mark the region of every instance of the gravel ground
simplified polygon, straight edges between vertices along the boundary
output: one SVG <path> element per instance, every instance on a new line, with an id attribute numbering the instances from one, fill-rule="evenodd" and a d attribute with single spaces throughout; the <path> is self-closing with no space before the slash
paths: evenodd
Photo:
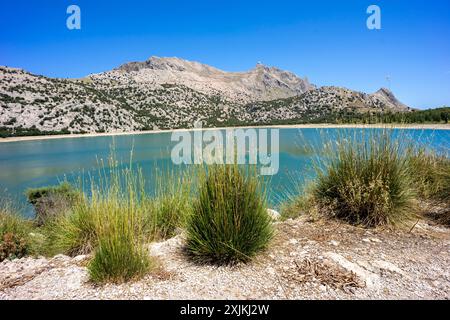
<path id="1" fill-rule="evenodd" d="M 310 221 L 299 219 L 276 223 L 277 232 L 270 249 L 249 264 L 233 266 L 215 266 L 194 264 L 183 252 L 184 241 L 182 235 L 160 243 L 154 243 L 149 246 L 150 253 L 160 261 L 160 269 L 135 282 L 118 285 L 96 286 L 89 282 L 86 266 L 90 256 L 69 257 L 60 255 L 50 259 L 40 258 L 25 258 L 0 263 L 0 299 L 450 299 L 450 229 L 422 222 L 418 223 L 413 230 L 365 229 L 350 226 L 334 221 Z"/>

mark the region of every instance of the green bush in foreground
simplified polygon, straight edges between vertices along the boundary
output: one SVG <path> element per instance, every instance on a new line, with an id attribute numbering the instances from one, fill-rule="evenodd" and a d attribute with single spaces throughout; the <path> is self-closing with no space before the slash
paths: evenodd
<path id="1" fill-rule="evenodd" d="M 125 282 L 142 276 L 150 269 L 150 259 L 147 253 L 142 246 L 136 244 L 133 237 L 123 235 L 121 236 L 110 234 L 101 238 L 93 259 L 88 266 L 90 277 L 93 282 L 100 283 L 110 282 L 117 283 Z"/>
<path id="2" fill-rule="evenodd" d="M 100 219 L 96 222 L 98 237 L 98 241 L 97 246 L 94 252 L 94 257 L 88 267 L 91 280 L 98 283 L 107 282 L 124 282 L 141 276 L 149 270 L 150 264 L 150 258 L 144 246 L 144 239 L 141 230 L 142 218 L 139 206 L 126 199 L 109 195 L 111 196 L 107 198 L 97 200 L 91 209 L 100 212 L 104 211 L 104 214 L 94 214 Z"/>
<path id="3" fill-rule="evenodd" d="M 47 254 L 51 255 L 62 253 L 73 256 L 81 254 L 87 254 L 93 252 L 94 256 L 88 267 L 91 279 L 95 282 L 122 282 L 137 278 L 145 273 L 151 265 L 149 256 L 144 249 L 144 245 L 146 238 L 143 232 L 144 221 L 143 217 L 146 208 L 138 199 L 136 194 L 131 190 L 124 191 L 114 184 L 106 190 L 96 191 L 92 198 L 74 206 L 70 212 L 49 222 L 45 227 L 47 236 Z"/>
<path id="4" fill-rule="evenodd" d="M 185 221 L 190 211 L 190 206 L 189 199 L 179 195 L 172 195 L 168 194 L 151 200 L 150 209 L 150 215 L 148 216 L 150 229 L 148 233 L 151 238 L 157 240 L 170 238 L 174 236 L 177 229 L 184 227 L 186 223 Z"/>
<path id="5" fill-rule="evenodd" d="M 109 282 L 122 282 L 137 278 L 143 275 L 152 265 L 144 245 L 151 236 L 144 234 L 145 220 L 145 215 L 151 211 L 149 199 L 144 192 L 144 179 L 140 170 L 132 170 L 132 168 L 120 168 L 114 158 L 110 158 L 110 167 L 102 169 L 100 179 L 91 181 L 90 197 L 82 197 L 71 206 L 65 213 L 48 220 L 42 228 L 46 235 L 46 253 L 50 255 L 61 253 L 73 256 L 75 255 L 93 253 L 93 257 L 88 266 L 89 273 L 91 280 L 98 283 Z"/>
<path id="6" fill-rule="evenodd" d="M 314 203 L 310 193 L 301 191 L 300 195 L 287 197 L 289 198 L 283 202 L 280 209 L 280 213 L 282 221 L 289 219 L 295 219 L 299 217 L 303 212 L 308 212 L 309 218 L 315 218 L 316 215 Z"/>
<path id="7" fill-rule="evenodd" d="M 91 280 L 98 283 L 109 282 L 122 282 L 141 277 L 149 270 L 151 263 L 148 253 L 145 249 L 146 238 L 143 233 L 144 215 L 147 209 L 145 200 L 144 183 L 141 171 L 135 172 L 131 168 L 121 169 L 113 165 L 110 170 L 109 178 L 98 186 L 92 185 L 92 199 L 86 204 L 86 209 L 93 218 L 97 240 L 94 256 L 88 267 Z"/>
<path id="8" fill-rule="evenodd" d="M 126 169 L 113 169 L 111 173 L 111 177 L 100 183 L 92 185 L 91 194 L 97 195 L 91 199 L 80 197 L 66 212 L 47 220 L 42 228 L 46 235 L 45 248 L 44 252 L 48 255 L 63 254 L 73 256 L 90 253 L 98 246 L 99 227 L 98 222 L 104 219 L 109 219 L 108 213 L 120 206 L 124 211 L 131 210 L 135 211 L 140 220 L 140 225 L 139 229 L 145 239 L 149 241 L 169 238 L 174 235 L 176 229 L 185 226 L 185 221 L 191 205 L 187 188 L 178 180 L 166 180 L 163 187 L 162 182 L 155 197 L 148 196 L 144 190 L 144 181 L 139 170 L 133 172 Z"/>
<path id="9" fill-rule="evenodd" d="M 419 197 L 429 203 L 438 208 L 435 212 L 427 213 L 428 216 L 440 223 L 447 226 L 450 226 L 450 159 L 445 156 L 428 153 L 421 150 L 410 158 L 410 165 L 412 173 L 413 183 Z"/>
<path id="10" fill-rule="evenodd" d="M 187 227 L 187 250 L 197 259 L 219 263 L 246 262 L 266 247 L 273 234 L 273 229 L 270 218 L 266 210 L 265 198 L 255 172 L 245 172 L 236 165 L 214 165 L 199 173 L 199 183 L 198 198 L 193 201 L 193 212 Z"/>
<path id="11" fill-rule="evenodd" d="M 191 180 L 187 172 L 176 172 L 157 172 L 156 194 L 155 197 L 147 199 L 149 210 L 146 211 L 145 220 L 145 232 L 150 236 L 150 240 L 154 240 L 167 239 L 175 235 L 176 229 L 186 227 L 186 221 L 191 211 L 192 202 L 191 193 Z"/>
<path id="12" fill-rule="evenodd" d="M 112 164 L 108 175 L 103 176 L 101 181 L 91 184 L 91 198 L 76 203 L 68 214 L 55 220 L 55 224 L 51 228 L 54 235 L 50 240 L 50 247 L 74 254 L 93 252 L 94 256 L 88 266 L 89 273 L 91 280 L 98 283 L 109 282 L 123 282 L 142 276 L 148 269 L 150 265 L 150 259 L 144 248 L 145 239 L 142 231 L 144 213 L 146 209 L 143 188 L 143 182 L 141 172 L 135 172 L 130 169 L 119 169 L 116 164 Z"/>
<path id="13" fill-rule="evenodd" d="M 96 246 L 98 241 L 98 234 L 96 222 L 98 218 L 96 216 L 97 212 L 93 211 L 90 204 L 86 202 L 80 202 L 69 211 L 63 215 L 58 216 L 48 222 L 42 227 L 46 236 L 43 251 L 48 255 L 65 254 L 71 256 L 91 253 Z"/>
<path id="14" fill-rule="evenodd" d="M 411 156 L 409 164 L 413 173 L 412 176 L 412 180 L 419 197 L 424 199 L 445 201 L 450 200 L 450 159 L 444 156 L 440 156 L 429 152 L 428 153 L 423 150 L 420 150 Z"/>
<path id="15" fill-rule="evenodd" d="M 20 217 L 8 207 L 6 206 L 0 208 L 0 262 L 7 259 L 21 258 L 31 253 L 32 249 L 32 241 L 30 233 L 32 232 L 32 224 L 28 221 Z"/>
<path id="16" fill-rule="evenodd" d="M 409 153 L 405 145 L 400 144 L 400 138 L 391 137 L 392 132 L 386 129 L 372 131 L 368 136 L 340 139 L 329 157 L 324 160 L 319 166 L 318 177 L 312 192 L 314 201 L 328 214 L 353 224 L 359 224 L 370 227 L 381 225 L 393 225 L 406 222 L 414 215 L 414 193 L 411 183 L 411 172 L 408 163 Z"/>
<path id="17" fill-rule="evenodd" d="M 81 200 L 82 196 L 80 192 L 67 182 L 63 182 L 56 186 L 51 186 L 29 189 L 26 192 L 28 202 L 34 206 L 36 217 L 35 221 L 38 226 L 44 225 L 49 220 L 68 211 L 76 202 Z"/>

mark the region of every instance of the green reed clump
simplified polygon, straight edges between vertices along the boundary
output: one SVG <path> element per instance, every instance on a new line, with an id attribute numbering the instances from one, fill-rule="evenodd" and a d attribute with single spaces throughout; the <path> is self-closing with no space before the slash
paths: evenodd
<path id="1" fill-rule="evenodd" d="M 94 251 L 94 256 L 88 267 L 91 280 L 95 282 L 121 282 L 140 277 L 148 271 L 151 265 L 151 261 L 145 246 L 145 237 L 143 233 L 144 215 L 147 208 L 143 199 L 145 197 L 144 184 L 141 171 L 136 172 L 130 169 L 117 169 L 113 166 L 110 173 L 109 183 L 100 185 L 103 187 L 92 187 L 92 198 L 87 207 L 94 220 L 97 239 L 97 245 Z"/>
<path id="2" fill-rule="evenodd" d="M 48 221 L 59 215 L 61 215 L 68 211 L 74 204 L 82 199 L 82 193 L 69 183 L 65 181 L 56 186 L 48 186 L 37 188 L 31 188 L 26 191 L 26 196 L 29 203 L 33 205 L 36 215 L 35 222 L 38 226 L 42 226 Z"/>
<path id="3" fill-rule="evenodd" d="M 89 196 L 84 196 L 73 204 L 63 215 L 59 215 L 47 221 L 42 228 L 46 233 L 45 252 L 50 255 L 61 253 L 73 255 L 93 253 L 93 257 L 88 266 L 90 277 L 95 282 L 121 282 L 140 277 L 148 270 L 152 264 L 145 247 L 148 237 L 144 234 L 145 215 L 151 210 L 147 196 L 144 191 L 145 183 L 140 168 L 124 167 L 111 155 L 108 167 L 102 166 L 97 179 L 91 179 Z"/>
<path id="4" fill-rule="evenodd" d="M 162 172 L 158 170 L 156 173 L 156 192 L 154 196 L 147 199 L 149 209 L 145 217 L 145 231 L 151 240 L 167 239 L 175 235 L 177 229 L 181 229 L 185 228 L 187 219 L 191 212 L 192 202 L 191 187 L 192 183 L 189 171 L 181 172 L 175 172 L 166 170 Z"/>
<path id="5" fill-rule="evenodd" d="M 90 278 L 93 282 L 100 283 L 110 282 L 115 283 L 119 283 L 124 282 L 142 277 L 148 271 L 151 266 L 150 259 L 147 252 L 142 245 L 137 244 L 136 239 L 132 235 L 127 233 L 123 234 L 118 233 L 122 231 L 117 230 L 106 234 L 102 234 L 93 259 L 90 263 L 88 267 Z"/>
<path id="6" fill-rule="evenodd" d="M 409 146 L 405 143 L 402 137 L 393 137 L 391 130 L 383 129 L 379 130 L 373 130 L 368 134 L 362 132 L 360 136 L 347 136 L 345 139 L 341 138 L 331 147 L 329 156 L 323 158 L 318 167 L 318 176 L 312 191 L 313 199 L 327 214 L 354 224 L 359 224 L 371 227 L 381 225 L 393 225 L 406 222 L 413 216 L 415 195 L 411 183 L 411 172 L 409 164 Z"/>
<path id="7" fill-rule="evenodd" d="M 30 254 L 33 252 L 33 241 L 32 237 L 33 227 L 31 222 L 20 217 L 17 212 L 16 213 L 8 203 L 4 203 L 0 205 L 0 262 L 6 259 L 11 259 L 20 258 Z"/>
<path id="8" fill-rule="evenodd" d="M 280 213 L 282 221 L 289 219 L 295 219 L 301 216 L 303 212 L 308 212 L 309 217 L 312 218 L 316 215 L 316 210 L 313 199 L 310 192 L 301 190 L 299 190 L 299 195 L 289 195 L 287 200 L 286 200 L 281 203 Z"/>
<path id="9" fill-rule="evenodd" d="M 427 215 L 442 224 L 450 226 L 450 158 L 444 155 L 438 155 L 432 152 L 427 152 L 423 150 L 420 150 L 410 157 L 410 165 L 412 173 L 413 171 L 412 178 L 414 187 L 419 197 L 423 200 L 438 208 L 435 212 L 427 213 Z"/>
<path id="10" fill-rule="evenodd" d="M 63 215 L 60 215 L 51 220 L 48 220 L 42 228 L 46 238 L 44 245 L 43 252 L 50 256 L 62 253 L 71 256 L 91 253 L 97 245 L 98 239 L 98 234 L 96 222 L 98 219 L 95 215 L 99 213 L 92 210 L 92 206 L 86 199 L 82 202 L 79 202 Z"/>
<path id="11" fill-rule="evenodd" d="M 423 199 L 438 200 L 449 200 L 450 194 L 450 158 L 443 155 L 438 155 L 434 153 L 421 149 L 410 156 L 410 163 L 411 171 L 413 171 L 412 180 L 419 197 Z"/>
<path id="12" fill-rule="evenodd" d="M 187 250 L 197 259 L 219 263 L 246 262 L 267 246 L 273 234 L 273 229 L 270 218 L 267 212 L 265 196 L 260 182 L 254 169 L 246 172 L 235 165 L 212 165 L 198 173 L 199 178 L 198 185 L 198 194 L 193 203 L 193 211 L 187 226 Z"/>
<path id="13" fill-rule="evenodd" d="M 41 229 L 45 235 L 44 247 L 42 252 L 48 255 L 53 255 L 61 253 L 72 256 L 97 252 L 96 270 L 101 260 L 108 264 L 114 260 L 100 259 L 100 256 L 105 257 L 105 252 L 112 251 L 112 245 L 116 242 L 118 250 L 131 242 L 134 248 L 138 249 L 143 243 L 168 238 L 174 235 L 177 229 L 185 227 L 187 217 L 191 210 L 190 180 L 189 175 L 183 172 L 175 174 L 169 171 L 155 172 L 156 179 L 155 194 L 149 195 L 146 191 L 146 183 L 141 168 L 130 165 L 126 166 L 116 160 L 113 149 L 107 166 L 101 161 L 97 179 L 91 178 L 90 189 L 85 194 L 77 190 L 70 194 L 77 194 L 76 200 L 62 213 L 47 219 Z M 119 225 L 129 228 L 129 233 L 122 237 L 115 237 Z M 130 260 L 137 254 L 138 250 L 127 250 L 131 255 Z M 114 256 L 119 266 L 119 255 Z M 45 187 L 44 191 L 54 189 Z M 83 186 L 82 179 L 79 187 Z M 114 224 L 106 223 L 111 220 Z M 95 278 L 100 279 L 96 274 Z"/>
<path id="14" fill-rule="evenodd" d="M 124 282 L 141 276 L 147 272 L 151 264 L 145 245 L 144 237 L 141 227 L 143 219 L 143 214 L 141 206 L 132 198 L 109 194 L 108 196 L 93 200 L 90 208 L 96 218 L 96 232 L 98 237 L 96 249 L 94 251 L 94 257 L 88 266 L 90 277 L 94 282 Z"/>

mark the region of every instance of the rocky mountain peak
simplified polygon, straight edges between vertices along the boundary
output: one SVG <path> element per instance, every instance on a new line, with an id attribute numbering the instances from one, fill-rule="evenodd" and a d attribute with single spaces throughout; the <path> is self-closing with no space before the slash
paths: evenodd
<path id="1" fill-rule="evenodd" d="M 410 109 L 409 107 L 399 101 L 395 96 L 392 91 L 388 89 L 383 87 L 384 88 L 381 88 L 373 94 L 370 96 L 375 97 L 376 97 L 381 100 L 388 104 L 392 105 L 396 108 L 393 109 L 403 110 L 407 110 Z"/>
<path id="2" fill-rule="evenodd" d="M 143 69 L 157 70 L 168 71 L 185 72 L 194 71 L 201 72 L 206 70 L 209 71 L 219 71 L 219 70 L 202 63 L 191 61 L 186 60 L 175 57 L 164 57 L 152 56 L 144 62 L 133 62 L 125 63 L 115 70 L 118 70 L 128 72 L 137 72 Z"/>
<path id="3" fill-rule="evenodd" d="M 376 93 L 382 95 L 387 96 L 385 97 L 395 98 L 391 90 L 388 89 L 384 87 L 380 88 Z"/>
<path id="4" fill-rule="evenodd" d="M 292 97 L 303 93 L 314 88 L 306 78 L 302 79 L 293 73 L 259 63 L 252 70 L 241 72 L 227 72 L 198 62 L 185 60 L 175 57 L 161 57 L 153 56 L 143 62 L 133 62 L 127 63 L 112 71 L 101 74 L 100 77 L 112 77 L 117 78 L 117 72 L 133 81 L 155 85 L 172 84 L 179 84 L 206 94 L 219 94 L 229 100 L 237 102 L 245 102 L 271 100 Z"/>

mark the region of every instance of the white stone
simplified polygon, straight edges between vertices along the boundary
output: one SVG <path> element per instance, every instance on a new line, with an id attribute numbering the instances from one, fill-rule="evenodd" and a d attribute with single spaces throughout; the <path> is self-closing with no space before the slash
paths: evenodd
<path id="1" fill-rule="evenodd" d="M 271 209 L 267 209 L 267 213 L 270 215 L 273 220 L 279 220 L 281 215 L 280 214 L 280 213 L 275 210 Z"/>
<path id="2" fill-rule="evenodd" d="M 348 271 L 352 272 L 365 283 L 368 288 L 375 288 L 379 287 L 380 276 L 369 271 L 359 265 L 355 263 L 351 262 L 341 255 L 337 253 L 333 252 L 325 252 L 325 256 L 341 266 Z"/>
<path id="3" fill-rule="evenodd" d="M 375 267 L 395 273 L 399 273 L 397 274 L 403 275 L 405 274 L 403 270 L 402 270 L 398 267 L 392 263 L 387 261 L 381 260 L 377 260 L 372 263 Z"/>

